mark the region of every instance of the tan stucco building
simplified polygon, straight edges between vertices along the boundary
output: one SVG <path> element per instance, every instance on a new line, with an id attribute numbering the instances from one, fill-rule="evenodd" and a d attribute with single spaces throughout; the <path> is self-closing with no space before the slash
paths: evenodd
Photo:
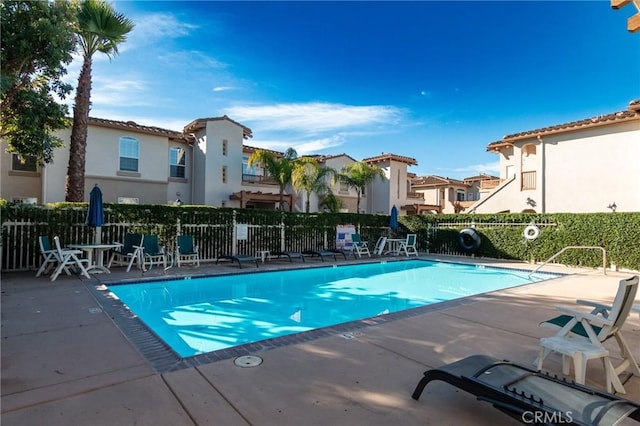
<path id="1" fill-rule="evenodd" d="M 486 149 L 500 156 L 500 184 L 482 196 L 468 211 L 479 213 L 512 212 L 583 212 L 640 211 L 640 101 L 632 101 L 627 110 L 505 136 L 501 141 L 490 143 Z"/>

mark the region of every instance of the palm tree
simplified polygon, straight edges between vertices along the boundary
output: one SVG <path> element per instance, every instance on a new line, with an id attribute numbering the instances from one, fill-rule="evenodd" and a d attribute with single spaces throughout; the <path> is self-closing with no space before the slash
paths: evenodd
<path id="1" fill-rule="evenodd" d="M 361 196 L 363 195 L 367 185 L 371 183 L 379 176 L 382 180 L 386 179 L 384 171 L 378 167 L 362 161 L 348 164 L 343 168 L 341 173 L 337 176 L 337 180 L 356 190 L 357 196 L 357 213 L 360 213 L 360 204 Z"/>
<path id="2" fill-rule="evenodd" d="M 329 185 L 326 179 L 329 176 L 335 176 L 336 171 L 330 167 L 320 166 L 315 158 L 309 157 L 302 157 L 297 160 L 292 175 L 292 182 L 293 186 L 297 191 L 304 190 L 306 194 L 305 210 L 308 214 L 310 211 L 310 196 L 312 192 L 321 193 L 329 190 Z"/>
<path id="3" fill-rule="evenodd" d="M 264 169 L 276 182 L 279 186 L 280 190 L 279 195 L 280 195 L 279 206 L 280 210 L 284 210 L 284 192 L 287 185 L 291 183 L 293 170 L 295 167 L 297 157 L 297 153 L 293 148 L 289 148 L 281 157 L 272 151 L 266 150 L 257 150 L 249 157 L 247 165 L 249 167 L 255 164 L 260 164 Z"/>
<path id="4" fill-rule="evenodd" d="M 111 5 L 101 0 L 86 0 L 79 4 L 78 15 L 78 28 L 77 37 L 83 56 L 83 63 L 78 80 L 75 99 L 73 123 L 70 141 L 70 153 L 67 173 L 65 201 L 78 202 L 84 201 L 84 188 L 85 166 L 87 135 L 92 79 L 91 75 L 93 55 L 98 52 L 106 54 L 110 58 L 118 54 L 118 45 L 126 40 L 126 36 L 133 29 L 134 24 L 122 14 L 115 11 Z"/>

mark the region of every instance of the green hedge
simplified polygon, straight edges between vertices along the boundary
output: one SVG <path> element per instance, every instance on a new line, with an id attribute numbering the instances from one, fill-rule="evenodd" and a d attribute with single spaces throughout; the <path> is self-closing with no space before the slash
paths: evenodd
<path id="1" fill-rule="evenodd" d="M 483 241 L 475 256 L 526 261 L 544 261 L 566 246 L 601 246 L 607 250 L 608 266 L 612 263 L 624 269 L 640 270 L 640 213 L 617 213 L 586 214 L 536 214 L 438 215 L 400 216 L 398 235 L 417 233 L 419 251 L 434 253 L 450 253 L 461 252 L 458 246 L 458 233 L 462 229 L 473 225 Z M 262 239 L 278 240 L 280 231 L 269 230 L 269 225 L 285 224 L 285 239 L 287 247 L 293 250 L 320 247 L 324 237 L 333 235 L 337 224 L 355 224 L 364 238 L 373 244 L 380 235 L 389 235 L 389 216 L 346 213 L 291 213 L 276 211 L 188 206 L 105 204 L 105 224 L 132 224 L 126 231 L 158 233 L 165 244 L 171 244 L 176 232 L 176 223 L 224 225 L 227 230 L 209 234 L 207 238 L 219 240 L 210 242 L 216 251 L 229 243 L 229 227 L 235 215 L 235 222 L 266 226 Z M 37 237 L 44 234 L 59 235 L 66 243 L 90 241 L 92 230 L 84 225 L 87 203 L 60 203 L 43 206 L 26 206 L 0 202 L 0 215 L 2 222 L 3 268 L 23 268 L 38 264 Z M 602 265 L 601 254 L 599 250 L 569 250 L 557 258 L 556 262 L 571 265 L 597 267 Z M 28 221 L 34 224 L 28 235 L 15 235 L 7 223 Z M 540 229 L 539 238 L 531 241 L 523 238 L 523 231 L 529 223 L 535 223 Z M 109 233 L 118 227 L 103 227 L 104 240 L 118 240 L 121 236 Z M 26 253 L 25 261 L 8 259 L 9 253 Z"/>
<path id="2" fill-rule="evenodd" d="M 528 261 L 545 261 L 566 246 L 597 246 L 605 248 L 609 267 L 612 262 L 619 267 L 634 270 L 640 270 L 640 213 L 635 213 L 551 214 L 498 214 L 476 215 L 440 215 L 406 216 L 401 218 L 402 223 L 411 231 L 419 234 L 421 249 L 436 253 L 448 252 L 457 247 L 459 231 L 472 225 L 481 237 L 481 245 L 475 256 Z M 562 264 L 593 267 L 602 266 L 602 253 L 598 250 L 579 250 L 567 250 L 554 261 Z M 526 240 L 523 235 L 524 228 L 531 223 L 535 223 L 541 231 L 536 240 Z"/>

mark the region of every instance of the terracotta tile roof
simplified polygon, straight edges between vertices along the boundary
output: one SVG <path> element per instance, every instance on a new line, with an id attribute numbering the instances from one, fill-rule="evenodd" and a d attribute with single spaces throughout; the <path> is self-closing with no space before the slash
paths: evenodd
<path id="1" fill-rule="evenodd" d="M 170 138 L 183 139 L 183 133 L 158 127 L 141 125 L 131 121 L 126 122 L 92 117 L 89 117 L 88 122 L 90 125 L 109 128 L 131 130 L 139 133 L 143 133 L 162 136 L 166 136 Z"/>
<path id="2" fill-rule="evenodd" d="M 502 140 L 494 142 L 488 144 L 487 151 L 493 151 L 497 152 L 502 148 L 510 146 L 515 142 L 521 139 L 573 131 L 627 121 L 640 119 L 640 100 L 633 100 L 629 105 L 627 110 L 571 122 L 517 133 L 504 136 Z"/>
<path id="3" fill-rule="evenodd" d="M 276 156 L 278 158 L 284 157 L 284 153 L 279 151 L 271 150 L 263 148 L 253 147 L 247 145 L 243 145 L 243 153 L 246 153 L 251 154 L 258 150 L 261 150 L 270 152 Z"/>
<path id="4" fill-rule="evenodd" d="M 443 177 L 435 175 L 430 175 L 426 176 L 422 176 L 411 180 L 412 187 L 429 187 L 444 186 L 454 184 L 467 186 L 467 184 L 461 180 L 453 179 L 447 177 Z"/>
<path id="5" fill-rule="evenodd" d="M 383 154 L 373 157 L 363 159 L 362 161 L 369 163 L 376 163 L 391 160 L 405 163 L 409 165 L 418 165 L 417 161 L 413 158 L 398 155 L 389 153 L 387 154 L 383 153 Z"/>
<path id="6" fill-rule="evenodd" d="M 346 157 L 354 162 L 358 162 L 354 158 L 349 155 L 345 153 L 339 153 L 341 154 L 327 155 L 317 155 L 318 161 L 322 162 L 326 162 L 326 160 L 333 159 L 333 158 Z"/>
<path id="7" fill-rule="evenodd" d="M 251 129 L 229 118 L 229 117 L 225 115 L 221 117 L 198 118 L 187 124 L 182 131 L 186 134 L 199 130 L 205 127 L 208 121 L 218 121 L 225 120 L 233 123 L 243 128 L 243 137 L 246 139 L 253 137 Z"/>
<path id="8" fill-rule="evenodd" d="M 499 179 L 499 177 L 486 174 L 482 174 L 474 176 L 463 178 L 463 182 L 467 183 L 485 180 L 490 180 Z"/>

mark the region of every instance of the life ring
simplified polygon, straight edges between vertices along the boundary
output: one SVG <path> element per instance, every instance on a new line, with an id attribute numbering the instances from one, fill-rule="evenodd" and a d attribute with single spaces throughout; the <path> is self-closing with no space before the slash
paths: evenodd
<path id="1" fill-rule="evenodd" d="M 472 253 L 477 251 L 481 244 L 481 240 L 480 236 L 475 229 L 469 228 L 461 230 L 458 236 L 458 242 L 460 247 L 466 252 Z"/>
<path id="2" fill-rule="evenodd" d="M 540 233 L 540 229 L 535 225 L 531 224 L 532 225 L 529 225 L 524 229 L 523 234 L 524 238 L 528 240 L 533 240 L 537 239 Z"/>

